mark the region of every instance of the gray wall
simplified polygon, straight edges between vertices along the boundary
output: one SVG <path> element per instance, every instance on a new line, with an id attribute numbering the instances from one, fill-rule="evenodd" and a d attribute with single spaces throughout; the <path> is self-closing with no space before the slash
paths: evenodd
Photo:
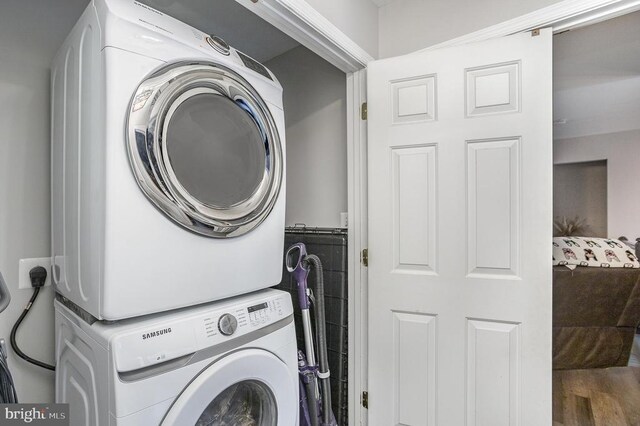
<path id="1" fill-rule="evenodd" d="M 340 227 L 340 212 L 347 212 L 347 175 L 346 86 L 346 78 L 344 73 L 301 45 L 265 63 L 279 79 L 284 89 L 284 102 L 286 126 L 287 160 L 287 196 L 286 225 L 303 223 L 308 226 L 325 227 Z"/>
<path id="2" fill-rule="evenodd" d="M 623 235 L 633 241 L 640 236 L 640 134 L 640 130 L 629 131 L 554 141 L 554 164 L 584 162 L 602 160 L 607 160 L 607 202 L 608 206 L 607 219 L 608 237 L 616 238 Z"/>
<path id="3" fill-rule="evenodd" d="M 408 53 L 506 21 L 553 4 L 562 0 L 460 0 L 456 1 L 448 0 L 397 0 L 379 9 L 379 57 L 384 58 Z"/>
<path id="4" fill-rule="evenodd" d="M 587 229 L 584 235 L 594 237 L 607 237 L 607 160 L 590 162 L 561 164 L 554 166 L 553 188 L 553 210 L 554 218 L 566 217 L 570 219 L 576 217 L 586 220 Z"/>
<path id="5" fill-rule="evenodd" d="M 66 34 L 82 11 L 87 0 L 68 0 L 52 2 L 48 0 L 3 0 L 0 6 L 0 130 L 0 225 L 0 267 L 13 297 L 9 308 L 0 315 L 0 337 L 4 337 L 8 343 L 11 328 L 32 294 L 32 290 L 18 290 L 18 262 L 19 258 L 46 257 L 50 256 L 50 226 L 49 91 L 50 79 L 49 62 Z M 46 287 L 20 329 L 18 340 L 23 350 L 33 357 L 50 363 L 54 361 L 53 293 L 51 287 Z M 54 400 L 54 374 L 18 359 L 10 349 L 9 362 L 21 402 L 45 402 Z"/>
<path id="6" fill-rule="evenodd" d="M 554 35 L 553 40 L 553 118 L 561 122 L 554 125 L 554 139 L 575 138 L 598 134 L 605 134 L 640 129 L 640 47 L 640 11 L 591 25 Z"/>

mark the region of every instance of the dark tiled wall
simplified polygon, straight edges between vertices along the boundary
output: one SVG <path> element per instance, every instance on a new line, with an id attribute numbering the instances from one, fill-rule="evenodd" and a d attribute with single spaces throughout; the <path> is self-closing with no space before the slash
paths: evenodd
<path id="1" fill-rule="evenodd" d="M 347 367 L 348 363 L 348 320 L 347 253 L 347 239 L 346 230 L 288 229 L 285 234 L 285 251 L 293 244 L 301 242 L 306 245 L 308 253 L 317 255 L 322 262 L 325 293 L 325 309 L 329 365 L 331 373 L 331 385 L 333 410 L 339 425 L 348 425 Z M 301 324 L 301 316 L 297 301 L 296 282 L 287 271 L 283 260 L 283 280 L 276 288 L 292 293 L 295 310 L 295 322 L 299 348 L 304 350 L 304 342 Z M 315 277 L 313 270 L 308 278 L 309 286 L 313 289 Z M 312 308 L 312 317 L 315 317 Z"/>

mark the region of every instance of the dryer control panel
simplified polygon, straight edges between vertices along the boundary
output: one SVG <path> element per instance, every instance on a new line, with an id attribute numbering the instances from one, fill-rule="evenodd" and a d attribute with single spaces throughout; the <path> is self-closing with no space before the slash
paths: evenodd
<path id="1" fill-rule="evenodd" d="M 255 338 L 259 338 L 261 330 L 294 314 L 290 294 L 273 290 L 262 292 L 263 298 L 245 296 L 229 301 L 182 311 L 158 316 L 153 320 L 143 321 L 141 326 L 113 337 L 112 343 L 117 372 L 132 371 L 172 360 L 253 333 Z M 267 293 L 270 297 L 263 297 Z"/>
<path id="2" fill-rule="evenodd" d="M 136 29 L 124 25 L 122 30 L 108 33 L 108 45 L 120 48 L 128 47 L 137 53 L 157 57 L 157 51 L 175 47 L 166 45 L 168 40 L 173 40 L 197 50 L 218 61 L 242 65 L 246 68 L 273 82 L 274 78 L 266 67 L 254 59 L 230 46 L 221 38 L 213 34 L 207 34 L 185 23 L 180 21 L 149 5 L 139 1 L 123 0 L 106 0 L 108 10 L 120 18 L 142 28 L 144 32 L 150 32 L 154 35 L 145 34 L 141 35 L 136 33 Z M 135 34 L 126 33 L 131 31 Z M 151 54 L 155 51 L 156 55 Z"/>

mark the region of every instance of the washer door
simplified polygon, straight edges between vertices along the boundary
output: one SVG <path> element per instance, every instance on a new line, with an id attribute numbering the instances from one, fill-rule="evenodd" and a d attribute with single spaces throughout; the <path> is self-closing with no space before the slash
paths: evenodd
<path id="1" fill-rule="evenodd" d="M 183 391 L 174 402 L 162 422 L 162 426 L 248 425 L 261 426 L 292 425 L 296 423 L 298 406 L 296 382 L 285 364 L 274 355 L 264 350 L 246 349 L 231 354 L 217 361 L 202 371 Z"/>
<path id="2" fill-rule="evenodd" d="M 131 166 L 141 190 L 164 214 L 185 228 L 206 236 L 222 238 L 243 235 L 259 225 L 271 212 L 280 191 L 283 173 L 283 153 L 278 131 L 266 104 L 252 86 L 234 71 L 219 64 L 190 62 L 170 65 L 159 70 L 141 84 L 132 98 L 127 125 L 127 144 Z"/>

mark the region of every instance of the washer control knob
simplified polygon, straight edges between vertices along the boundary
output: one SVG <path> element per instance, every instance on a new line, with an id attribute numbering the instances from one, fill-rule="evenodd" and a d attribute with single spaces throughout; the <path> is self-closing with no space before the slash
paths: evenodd
<path id="1" fill-rule="evenodd" d="M 217 36 L 213 35 L 210 36 L 206 38 L 206 40 L 209 45 L 219 52 L 225 55 L 229 55 L 230 47 L 223 39 Z"/>
<path id="2" fill-rule="evenodd" d="M 232 315 L 227 313 L 228 314 L 223 314 L 220 318 L 218 322 L 218 328 L 221 333 L 226 336 L 230 336 L 236 331 L 238 323 L 236 318 Z"/>

